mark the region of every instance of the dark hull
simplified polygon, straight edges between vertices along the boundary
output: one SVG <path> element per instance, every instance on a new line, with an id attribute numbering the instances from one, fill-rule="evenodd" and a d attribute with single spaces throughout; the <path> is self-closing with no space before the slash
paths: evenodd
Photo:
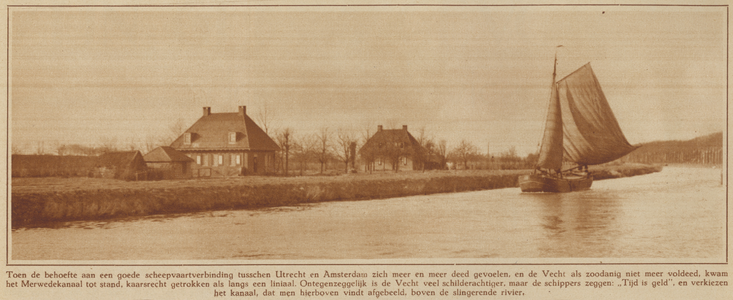
<path id="1" fill-rule="evenodd" d="M 583 190 L 589 190 L 594 179 L 590 176 L 576 176 L 572 175 L 564 178 L 559 178 L 536 174 L 530 174 L 530 175 L 519 176 L 519 185 L 522 192 L 549 192 L 556 193 L 569 192 Z"/>

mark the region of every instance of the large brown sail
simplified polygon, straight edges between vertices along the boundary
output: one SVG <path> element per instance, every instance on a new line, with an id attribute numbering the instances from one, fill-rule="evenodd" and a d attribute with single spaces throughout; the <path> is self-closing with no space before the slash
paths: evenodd
<path id="1" fill-rule="evenodd" d="M 563 132 L 563 145 L 565 160 L 573 161 L 580 165 L 589 165 L 600 164 L 618 159 L 637 148 L 629 144 L 621 130 L 615 117 L 602 91 L 600 85 L 589 63 L 557 82 L 557 91 L 560 104 Z"/>

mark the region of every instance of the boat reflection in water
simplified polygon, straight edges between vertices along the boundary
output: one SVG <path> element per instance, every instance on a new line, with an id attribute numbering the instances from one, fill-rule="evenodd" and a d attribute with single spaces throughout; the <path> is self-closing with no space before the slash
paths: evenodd
<path id="1" fill-rule="evenodd" d="M 539 252 L 548 257 L 555 257 L 559 252 L 571 257 L 587 257 L 589 251 L 600 257 L 610 256 L 616 251 L 615 247 L 617 240 L 622 238 L 617 230 L 620 226 L 617 222 L 621 209 L 618 197 L 610 193 L 601 193 L 589 191 L 585 191 L 570 194 L 564 193 L 524 193 L 520 197 L 536 202 L 541 205 L 539 221 L 544 233 L 545 239 L 541 245 L 537 245 Z"/>

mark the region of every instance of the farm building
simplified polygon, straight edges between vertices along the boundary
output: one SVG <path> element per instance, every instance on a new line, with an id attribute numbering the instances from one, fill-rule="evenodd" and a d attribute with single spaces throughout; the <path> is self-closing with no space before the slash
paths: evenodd
<path id="1" fill-rule="evenodd" d="M 122 152 L 110 152 L 99 155 L 96 167 L 94 171 L 94 177 L 111 178 L 129 180 L 141 180 L 146 178 L 147 167 L 143 157 L 140 151 L 126 151 Z"/>
<path id="2" fill-rule="evenodd" d="M 210 107 L 203 107 L 203 116 L 172 143 L 172 148 L 185 154 L 195 160 L 191 165 L 192 177 L 213 177 L 232 176 L 248 174 L 264 174 L 274 171 L 274 154 L 281 149 L 246 113 L 246 106 L 239 106 L 238 112 L 232 113 L 211 113 Z"/>
<path id="3" fill-rule="evenodd" d="M 410 170 L 431 169 L 435 168 L 439 163 L 434 162 L 434 155 L 429 155 L 429 151 L 420 145 L 416 139 L 408 132 L 407 125 L 403 125 L 403 129 L 392 129 L 384 130 L 380 124 L 376 133 L 366 141 L 364 145 L 360 148 L 359 153 L 365 163 L 365 169 L 374 171 L 397 170 Z"/>
<path id="4" fill-rule="evenodd" d="M 174 149 L 168 146 L 162 146 L 155 149 L 144 155 L 144 159 L 152 174 L 155 174 L 156 178 L 163 179 L 190 178 L 192 176 L 191 165 L 194 161 L 193 159 Z"/>

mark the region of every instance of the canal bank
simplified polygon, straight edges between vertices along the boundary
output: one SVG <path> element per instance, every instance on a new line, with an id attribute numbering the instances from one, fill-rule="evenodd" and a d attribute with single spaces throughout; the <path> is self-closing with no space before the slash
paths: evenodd
<path id="1" fill-rule="evenodd" d="M 83 220 L 97 220 L 161 214 L 168 214 L 215 210 L 246 209 L 328 201 L 379 199 L 417 195 L 471 191 L 513 187 L 517 187 L 517 177 L 528 172 L 527 170 L 485 170 L 473 171 L 402 172 L 395 174 L 373 174 L 284 178 L 278 177 L 244 177 L 221 180 L 197 180 L 146 182 L 102 181 L 84 178 L 12 180 L 12 228 L 41 226 L 48 223 Z M 661 167 L 635 164 L 599 167 L 591 170 L 597 180 L 641 175 L 661 171 Z"/>

